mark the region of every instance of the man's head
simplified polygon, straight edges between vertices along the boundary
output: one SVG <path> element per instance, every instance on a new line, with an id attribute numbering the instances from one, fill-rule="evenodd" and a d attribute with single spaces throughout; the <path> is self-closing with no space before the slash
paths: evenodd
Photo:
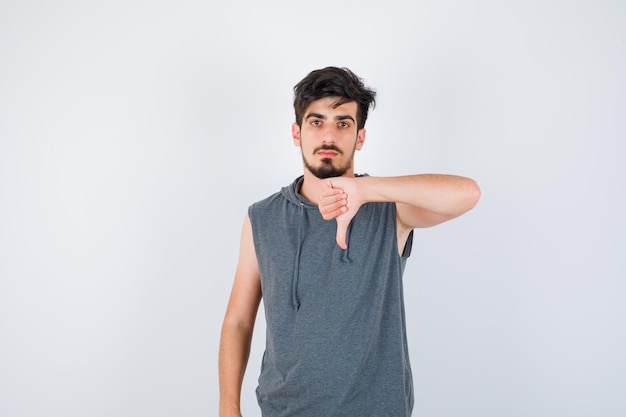
<path id="1" fill-rule="evenodd" d="M 375 91 L 365 87 L 363 81 L 347 68 L 327 67 L 327 68 L 316 70 L 310 73 L 294 87 L 294 107 L 297 125 L 302 126 L 302 120 L 308 107 L 312 102 L 320 99 L 329 97 L 336 98 L 335 104 L 337 107 L 349 102 L 353 101 L 357 103 L 357 129 L 362 129 L 365 125 L 367 119 L 369 108 L 375 106 Z"/>
<path id="2" fill-rule="evenodd" d="M 365 87 L 362 81 L 348 69 L 330 67 L 312 72 L 294 87 L 295 94 L 294 105 L 297 120 L 292 126 L 292 135 L 295 145 L 300 147 L 305 169 L 319 179 L 353 174 L 353 164 L 354 152 L 362 148 L 365 138 L 366 132 L 364 127 L 369 107 L 374 105 L 375 92 Z"/>

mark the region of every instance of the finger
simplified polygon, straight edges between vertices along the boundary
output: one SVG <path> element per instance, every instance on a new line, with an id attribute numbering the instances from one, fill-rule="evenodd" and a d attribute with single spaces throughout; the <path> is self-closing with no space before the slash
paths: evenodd
<path id="1" fill-rule="evenodd" d="M 347 249 L 346 239 L 347 229 L 347 225 L 342 222 L 337 222 L 337 226 L 336 241 L 339 247 L 343 249 Z"/>
<path id="2" fill-rule="evenodd" d="M 341 206 L 331 209 L 323 210 L 325 211 L 320 211 L 322 215 L 322 216 L 325 220 L 329 220 L 337 217 L 347 212 L 349 208 L 345 205 L 341 205 Z"/>
<path id="3" fill-rule="evenodd" d="M 334 214 L 338 210 L 342 210 L 342 212 L 347 211 L 347 206 L 348 201 L 346 197 L 328 197 L 321 200 L 318 207 L 320 212 L 324 215 L 330 215 Z M 344 210 L 342 207 L 346 207 Z"/>
<path id="4" fill-rule="evenodd" d="M 326 206 L 343 202 L 347 202 L 347 195 L 346 195 L 343 193 L 331 196 L 323 197 L 320 199 L 319 204 L 321 206 Z"/>
<path id="5" fill-rule="evenodd" d="M 319 206 L 323 209 L 341 206 L 342 205 L 347 205 L 347 198 L 344 196 L 336 196 L 338 197 L 334 197 L 330 198 L 330 197 L 320 200 Z"/>
<path id="6" fill-rule="evenodd" d="M 320 193 L 320 197 L 324 198 L 326 197 L 330 197 L 342 194 L 344 194 L 344 190 L 337 188 L 326 188 L 328 189 L 323 189 Z"/>

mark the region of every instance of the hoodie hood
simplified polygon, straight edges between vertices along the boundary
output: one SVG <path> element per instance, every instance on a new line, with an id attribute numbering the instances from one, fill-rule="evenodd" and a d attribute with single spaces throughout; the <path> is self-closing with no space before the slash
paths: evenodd
<path id="1" fill-rule="evenodd" d="M 280 192 L 282 196 L 286 198 L 289 201 L 298 206 L 317 210 L 317 206 L 304 198 L 299 191 L 301 187 L 304 180 L 304 176 L 299 176 L 289 185 L 282 188 Z"/>

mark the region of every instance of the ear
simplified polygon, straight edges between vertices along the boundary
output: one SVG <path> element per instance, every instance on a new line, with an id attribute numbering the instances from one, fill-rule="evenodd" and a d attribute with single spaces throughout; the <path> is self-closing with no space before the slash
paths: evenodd
<path id="1" fill-rule="evenodd" d="M 297 123 L 293 123 L 292 126 L 292 137 L 295 146 L 300 147 L 300 127 Z"/>
<path id="2" fill-rule="evenodd" d="M 357 136 L 356 146 L 356 150 L 361 150 L 364 144 L 366 136 L 366 130 L 367 129 L 363 128 L 358 131 Z"/>

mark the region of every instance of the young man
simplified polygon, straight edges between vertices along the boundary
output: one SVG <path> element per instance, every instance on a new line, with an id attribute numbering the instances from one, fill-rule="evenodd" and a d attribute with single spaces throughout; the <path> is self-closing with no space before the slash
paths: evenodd
<path id="1" fill-rule="evenodd" d="M 405 263 L 411 251 L 413 229 L 432 226 L 461 215 L 475 206 L 481 194 L 474 180 L 452 175 L 417 175 L 394 177 L 356 176 L 353 169 L 354 153 L 363 147 L 366 135 L 365 124 L 369 108 L 375 104 L 375 92 L 365 87 L 360 79 L 348 69 L 331 67 L 312 72 L 294 87 L 296 121 L 292 127 L 293 143 L 301 149 L 305 173 L 289 186 L 250 207 L 243 226 L 238 266 L 222 329 L 219 360 L 221 417 L 240 416 L 240 393 L 258 307 L 263 296 L 267 329 L 266 347 L 256 394 L 264 417 L 337 417 L 409 417 L 413 407 L 413 387 L 407 347 L 402 280 Z"/>

